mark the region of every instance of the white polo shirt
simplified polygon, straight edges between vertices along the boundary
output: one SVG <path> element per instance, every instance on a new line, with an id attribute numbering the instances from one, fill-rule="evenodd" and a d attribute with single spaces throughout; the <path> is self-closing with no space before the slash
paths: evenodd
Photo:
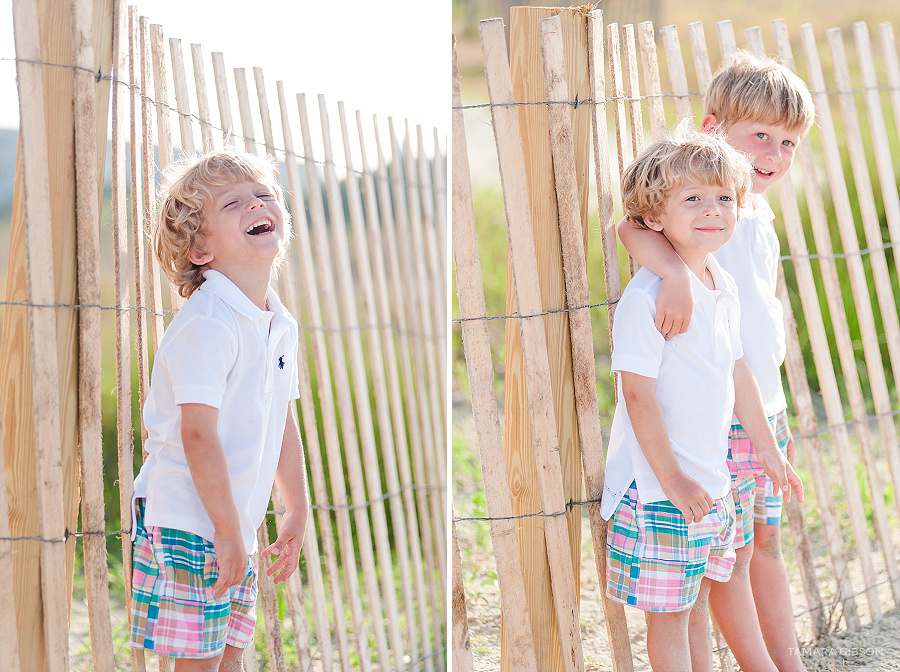
<path id="1" fill-rule="evenodd" d="M 214 270 L 207 270 L 204 283 L 188 299 L 167 328 L 154 361 L 150 389 L 142 411 L 148 436 L 144 445 L 148 455 L 135 482 L 135 498 L 146 497 L 144 524 L 188 531 L 213 542 L 215 530 L 196 489 L 188 467 L 181 438 L 181 404 L 200 403 L 219 409 L 217 428 L 225 456 L 245 548 L 250 554 L 256 551 L 256 531 L 267 510 L 280 453 L 289 401 L 299 397 L 297 365 L 297 323 L 270 287 L 267 294 L 269 311 L 260 310 L 228 277 Z"/>
<path id="2" fill-rule="evenodd" d="M 727 463 L 727 440 L 734 404 L 733 370 L 735 361 L 741 357 L 740 316 L 735 284 L 711 256 L 709 266 L 717 290 L 710 290 L 692 274 L 692 286 L 695 304 L 690 325 L 686 332 L 667 341 L 655 327 L 656 301 L 661 279 L 644 266 L 630 281 L 616 307 L 613 335 L 612 370 L 632 373 L 656 379 L 655 393 L 660 404 L 671 447 L 683 472 L 703 485 L 712 497 L 719 498 L 729 493 L 731 484 Z M 623 397 L 620 378 L 618 385 L 619 397 L 610 434 L 601 514 L 606 520 L 613 514 L 623 494 L 634 480 L 642 502 L 649 503 L 667 499 L 637 441 Z"/>
<path id="3" fill-rule="evenodd" d="M 772 416 L 788 408 L 779 371 L 786 355 L 786 343 L 783 306 L 777 296 L 776 286 L 780 253 L 779 241 L 773 226 L 774 213 L 762 195 L 755 195 L 750 207 L 741 209 L 734 236 L 715 253 L 716 260 L 733 276 L 737 287 L 741 310 L 741 338 L 746 359 L 758 383 L 766 415 Z"/>

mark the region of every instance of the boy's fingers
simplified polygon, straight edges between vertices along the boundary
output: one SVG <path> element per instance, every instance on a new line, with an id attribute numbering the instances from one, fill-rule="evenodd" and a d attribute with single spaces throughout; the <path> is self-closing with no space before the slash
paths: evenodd
<path id="1" fill-rule="evenodd" d="M 791 482 L 794 493 L 798 501 L 802 503 L 804 500 L 804 491 L 802 482 L 798 475 L 792 469 L 791 474 Z"/>

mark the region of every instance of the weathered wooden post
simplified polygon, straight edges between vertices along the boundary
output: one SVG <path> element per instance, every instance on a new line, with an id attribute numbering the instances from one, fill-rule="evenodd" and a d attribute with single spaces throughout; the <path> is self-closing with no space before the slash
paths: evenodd
<path id="1" fill-rule="evenodd" d="M 33 417 L 32 376 L 32 350 L 29 340 L 28 308 L 8 307 L 0 347 L 4 354 L 0 366 L 0 398 L 2 406 L 6 477 L 9 493 L 10 529 L 12 536 L 39 536 L 39 499 Z M 47 248 L 46 265 L 52 264 L 56 304 L 76 304 L 76 271 L 73 84 L 74 70 L 63 68 L 42 68 L 52 235 L 52 249 Z M 77 311 L 61 308 L 56 311 L 60 433 L 59 443 L 65 528 L 75 531 L 78 517 L 77 373 Z M 41 589 L 40 542 L 17 542 L 14 567 L 20 657 L 25 670 L 39 670 L 53 661 L 45 660 L 45 642 L 47 637 L 42 620 L 42 605 L 62 599 L 62 595 L 44 596 Z M 38 2 L 40 61 L 64 64 L 72 63 L 72 8 L 68 3 Z M 26 287 L 24 192 L 21 159 L 16 168 L 6 301 L 30 301 Z M 113 15 L 112 0 L 93 0 L 93 70 L 110 73 Z M 97 102 L 98 171 L 104 167 L 109 82 L 98 81 Z M 73 536 L 66 544 L 66 599 L 70 601 L 75 545 Z"/>
<path id="2" fill-rule="evenodd" d="M 542 308 L 547 311 L 566 308 L 556 195 L 553 178 L 547 106 L 525 106 L 518 108 L 520 130 L 537 259 Z M 510 16 L 510 64 L 515 100 L 522 102 L 546 100 L 539 37 L 538 20 L 560 14 L 571 101 L 591 98 L 588 74 L 586 10 L 513 7 Z M 506 382 L 504 443 L 514 515 L 542 510 L 524 375 L 524 363 L 518 320 L 508 320 L 506 335 Z M 543 318 L 549 355 L 554 409 L 557 422 L 565 499 L 581 499 L 583 478 L 580 459 L 572 371 L 568 317 L 564 312 Z M 563 670 L 552 597 L 551 580 L 544 536 L 544 519 L 537 517 L 519 520 L 518 531 L 539 670 Z M 576 169 L 586 247 L 587 241 L 588 166 L 590 142 L 590 105 L 572 107 L 576 157 Z M 579 585 L 580 529 L 580 508 L 567 515 L 575 585 Z M 510 313 L 517 310 L 512 268 L 508 270 L 507 308 Z M 505 645 L 501 657 L 502 670 L 512 669 Z"/>

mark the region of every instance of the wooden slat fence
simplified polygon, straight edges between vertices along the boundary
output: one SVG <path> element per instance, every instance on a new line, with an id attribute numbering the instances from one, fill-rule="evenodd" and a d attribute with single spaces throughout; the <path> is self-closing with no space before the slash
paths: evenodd
<path id="1" fill-rule="evenodd" d="M 27 310 L 31 352 L 56 352 L 58 311 L 78 308 L 80 475 L 60 468 L 57 358 L 37 356 L 32 363 L 34 445 L 0 440 L 0 574 L 4 607 L 0 612 L 0 658 L 4 670 L 49 669 L 172 669 L 171 662 L 129 650 L 124 635 L 130 602 L 131 545 L 127 535 L 111 529 L 109 518 L 121 517 L 121 530 L 130 530 L 133 475 L 143 456 L 136 449 L 147 435 L 142 426 L 134 437 L 133 419 L 147 395 L 152 357 L 167 324 L 182 302 L 160 271 L 145 232 L 154 216 L 160 174 L 177 159 L 232 144 L 275 160 L 281 168 L 295 235 L 278 290 L 301 326 L 299 415 L 307 457 L 313 508 L 300 568 L 286 585 L 276 588 L 261 561 L 258 640 L 269 670 L 446 670 L 445 578 L 447 553 L 445 451 L 446 314 L 445 309 L 446 192 L 441 135 L 393 118 L 387 126 L 358 112 L 352 126 L 342 103 L 337 108 L 339 131 L 332 132 L 334 108 L 320 95 L 317 100 L 318 127 L 311 131 L 306 97 L 299 93 L 293 106 L 280 80 L 272 91 L 261 69 L 253 68 L 253 87 L 243 67 L 228 73 L 222 53 L 205 54 L 200 44 L 191 44 L 191 65 L 186 64 L 182 42 L 120 0 L 112 3 L 110 63 L 95 53 L 90 3 L 72 4 L 72 61 L 42 65 L 37 2 L 17 0 L 14 5 L 21 125 L 16 187 L 25 209 L 13 218 L 13 230 L 24 231 L 28 290 L 23 306 L 6 305 L 6 316 Z M 53 291 L 53 267 L 38 259 L 50 239 L 46 119 L 53 122 L 56 108 L 44 109 L 42 77 L 48 65 L 68 67 L 74 80 L 75 191 L 76 195 L 78 306 L 63 306 Z M 115 348 L 115 449 L 118 509 L 103 500 L 102 378 L 103 310 L 112 311 L 108 340 Z M 7 512 L 21 503 L 6 500 L 10 458 L 34 453 L 41 483 L 39 527 L 25 528 Z M 65 557 L 82 538 L 90 630 L 89 657 L 69 650 L 68 602 L 73 566 Z M 102 163 L 106 142 L 106 94 L 112 94 L 112 249 L 101 249 Z M 106 537 L 120 535 L 126 595 L 110 599 Z M 73 535 L 63 522 L 62 484 L 81 482 L 83 526 Z M 26 543 L 40 546 L 39 584 L 15 586 Z M 258 532 L 260 548 L 268 544 L 284 506 L 274 489 L 271 515 Z M 41 593 L 43 608 L 35 611 L 17 592 Z M 262 669 L 255 651 L 245 656 L 248 671 Z M 295 150 L 293 137 L 299 123 L 303 149 Z M 272 119 L 269 100 L 277 100 L 279 124 Z M 209 110 L 214 88 L 218 113 Z M 7 333 L 20 323 L 6 318 Z M 7 348 L 3 358 L 22 356 Z M 114 273 L 103 275 L 107 258 Z"/>
<path id="2" fill-rule="evenodd" d="M 602 600 L 608 647 L 591 643 L 591 658 L 610 661 L 614 670 L 631 670 L 636 620 L 629 631 L 623 608 L 605 599 L 605 525 L 596 510 L 603 479 L 596 369 L 604 386 L 613 384 L 593 355 L 609 348 L 591 335 L 590 309 L 606 311 L 610 331 L 624 271 L 634 273 L 630 260 L 621 259 L 614 227 L 621 209 L 618 176 L 641 149 L 684 118 L 699 122 L 704 92 L 720 59 L 710 57 L 702 22 L 687 25 L 691 64 L 682 50 L 679 26 L 604 24 L 601 10 L 550 8 L 529 27 L 540 41 L 546 94 L 530 100 L 513 98 L 514 78 L 523 74 L 508 61 L 502 20 L 482 20 L 480 32 L 507 227 L 516 313 L 487 315 L 466 140 L 465 115 L 487 113 L 463 102 L 454 40 L 453 103 L 453 240 L 459 329 L 462 336 L 487 517 L 498 579 L 503 626 L 503 669 L 585 669 L 579 623 L 579 600 Z M 747 28 L 741 45 L 729 20 L 714 26 L 721 59 L 740 48 L 777 57 L 807 81 L 817 106 L 817 124 L 799 148 L 795 167 L 771 195 L 779 234 L 786 242 L 778 286 L 786 315 L 788 350 L 785 368 L 792 401 L 799 469 L 806 475 L 808 502 L 785 506 L 791 541 L 790 564 L 801 598 L 794 600 L 798 630 L 806 643 L 819 641 L 843 623 L 850 631 L 900 605 L 898 562 L 900 499 L 895 494 L 900 483 L 897 383 L 900 370 L 895 247 L 900 241 L 900 208 L 894 147 L 900 142 L 900 72 L 892 25 L 879 25 L 880 54 L 874 53 L 866 23 L 854 24 L 852 70 L 840 28 L 818 35 L 809 23 L 799 27 L 800 48 L 792 45 L 785 21 L 775 19 L 767 36 L 760 27 Z M 522 483 L 523 473 L 503 459 L 487 318 L 515 319 L 522 333 L 525 373 L 506 367 L 506 392 L 519 383 L 527 388 L 535 453 L 541 466 L 539 481 Z M 561 312 L 567 316 L 576 403 L 560 418 L 548 410 L 558 389 L 549 390 L 542 323 Z M 467 616 L 467 568 L 459 550 L 473 539 L 465 529 L 474 519 L 453 517 L 453 670 L 472 670 L 471 613 Z M 577 189 L 572 137 L 581 115 L 590 115 L 597 206 L 599 239 L 600 254 L 588 255 L 582 245 L 584 193 Z M 583 507 L 590 526 L 599 596 L 570 585 L 569 539 L 556 521 Z M 544 526 L 556 621 L 528 608 L 539 580 L 520 546 L 534 520 Z M 565 272 L 565 302 L 542 303 L 535 270 L 535 240 L 556 228 L 562 242 L 559 257 L 551 260 Z M 524 176 L 522 146 L 536 143 L 516 122 L 536 106 L 544 108 L 552 160 L 544 174 Z M 583 459 L 584 494 L 565 504 L 556 475 L 570 449 Z M 566 84 L 570 49 L 587 49 L 591 100 L 579 99 Z M 554 184 L 558 215 L 533 219 L 527 207 L 530 189 Z M 513 512 L 517 492 L 540 491 L 540 510 Z M 556 427 L 577 416 L 579 441 L 557 445 Z M 585 40 L 562 43 L 563 27 L 574 21 Z M 512 26 L 518 24 L 533 8 L 512 8 Z M 727 670 L 734 661 L 719 642 L 720 665 Z M 455 498 L 455 512 L 474 510 L 461 494 Z M 832 63 L 833 75 L 826 80 L 820 54 Z M 590 259 L 602 259 L 602 268 L 585 266 Z M 868 166 L 875 165 L 878 183 L 873 185 Z M 840 121 L 833 117 L 830 106 L 840 105 Z M 512 55 L 521 48 L 513 31 Z"/>

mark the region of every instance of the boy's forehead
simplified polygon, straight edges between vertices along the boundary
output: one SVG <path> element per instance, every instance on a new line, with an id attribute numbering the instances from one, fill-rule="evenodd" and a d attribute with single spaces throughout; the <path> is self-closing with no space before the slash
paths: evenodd
<path id="1" fill-rule="evenodd" d="M 729 130 L 733 132 L 737 130 L 750 130 L 754 128 L 760 128 L 772 132 L 787 136 L 801 137 L 801 129 L 789 126 L 786 122 L 775 120 L 756 119 L 751 118 L 744 119 L 729 123 L 724 126 L 724 130 L 727 136 Z"/>
<path id="2" fill-rule="evenodd" d="M 214 199 L 239 191 L 246 188 L 253 189 L 258 187 L 270 189 L 272 185 L 256 180 L 249 179 L 247 180 L 238 180 L 220 184 L 216 184 L 210 185 L 209 189 Z"/>
<path id="3" fill-rule="evenodd" d="M 673 188 L 669 191 L 669 195 L 679 192 L 696 189 L 734 189 L 734 185 L 724 184 L 713 178 L 705 179 L 701 176 L 686 176 L 676 183 Z"/>

